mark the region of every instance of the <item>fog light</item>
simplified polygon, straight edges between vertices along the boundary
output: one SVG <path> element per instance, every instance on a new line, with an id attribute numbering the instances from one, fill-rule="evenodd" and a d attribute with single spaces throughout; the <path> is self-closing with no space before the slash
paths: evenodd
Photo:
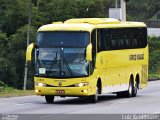
<path id="1" fill-rule="evenodd" d="M 83 90 L 84 93 L 88 92 L 88 90 Z"/>
<path id="2" fill-rule="evenodd" d="M 35 90 L 36 93 L 40 92 L 38 91 L 40 90 Z"/>

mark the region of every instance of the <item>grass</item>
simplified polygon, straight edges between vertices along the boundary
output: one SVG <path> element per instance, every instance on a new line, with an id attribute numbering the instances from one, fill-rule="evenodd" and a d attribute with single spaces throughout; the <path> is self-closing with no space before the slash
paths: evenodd
<path id="1" fill-rule="evenodd" d="M 149 80 L 151 80 L 160 79 L 160 74 L 149 74 L 148 78 L 149 76 Z"/>
<path id="2" fill-rule="evenodd" d="M 5 87 L 0 87 L 0 97 L 11 97 L 24 96 L 34 95 L 34 90 L 25 90 L 27 91 L 22 90 L 18 90 L 10 87 L 7 87 L 3 88 Z"/>

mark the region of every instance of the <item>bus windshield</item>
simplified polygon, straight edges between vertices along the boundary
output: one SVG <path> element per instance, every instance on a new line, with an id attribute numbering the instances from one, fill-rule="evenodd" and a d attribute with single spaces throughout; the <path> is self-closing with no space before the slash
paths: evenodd
<path id="1" fill-rule="evenodd" d="M 79 33 L 73 32 L 67 32 L 69 33 L 61 32 L 46 32 L 42 33 L 39 33 L 37 39 L 37 47 L 35 50 L 35 75 L 37 76 L 55 78 L 65 78 L 80 77 L 84 77 L 88 76 L 89 70 L 89 64 L 86 60 L 85 55 L 86 47 L 89 43 L 89 33 L 85 32 L 77 32 Z"/>

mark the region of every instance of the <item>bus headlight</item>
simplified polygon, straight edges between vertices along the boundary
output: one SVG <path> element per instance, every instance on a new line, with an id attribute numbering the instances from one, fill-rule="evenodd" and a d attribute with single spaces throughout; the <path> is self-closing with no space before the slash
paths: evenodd
<path id="1" fill-rule="evenodd" d="M 75 84 L 75 87 L 81 87 L 86 86 L 90 83 L 86 82 L 81 82 L 83 83 L 79 83 Z"/>
<path id="2" fill-rule="evenodd" d="M 42 83 L 40 83 L 36 82 L 35 85 L 41 87 L 46 87 L 46 84 Z"/>

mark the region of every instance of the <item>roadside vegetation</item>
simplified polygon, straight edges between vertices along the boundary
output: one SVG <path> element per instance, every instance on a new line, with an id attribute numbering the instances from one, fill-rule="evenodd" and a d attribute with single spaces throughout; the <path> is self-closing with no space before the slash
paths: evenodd
<path id="1" fill-rule="evenodd" d="M 11 97 L 22 96 L 33 95 L 34 93 L 34 91 L 32 90 L 25 90 L 27 91 L 20 90 L 10 87 L 9 87 L 1 81 L 0 82 L 0 97 Z"/>
<path id="2" fill-rule="evenodd" d="M 160 79 L 160 37 L 156 37 L 152 36 L 150 37 L 149 38 L 149 42 L 148 40 L 149 44 L 149 79 Z"/>

